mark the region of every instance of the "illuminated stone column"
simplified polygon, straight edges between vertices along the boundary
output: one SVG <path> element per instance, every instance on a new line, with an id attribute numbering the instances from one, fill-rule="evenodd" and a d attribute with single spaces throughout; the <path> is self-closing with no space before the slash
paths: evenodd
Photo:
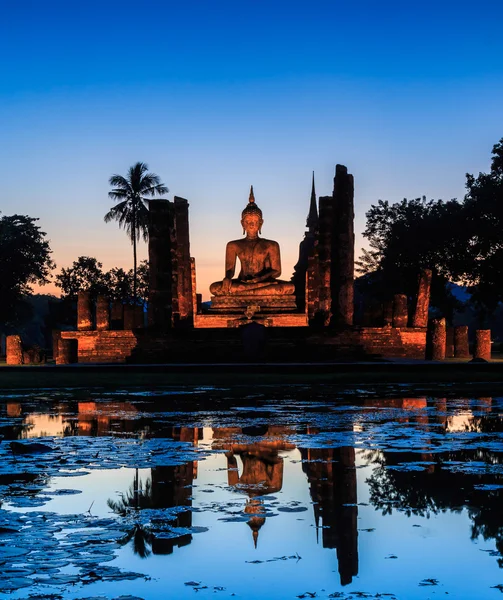
<path id="1" fill-rule="evenodd" d="M 87 331 L 92 330 L 92 306 L 90 292 L 88 291 L 78 291 L 77 316 L 77 329 L 80 331 Z"/>
<path id="2" fill-rule="evenodd" d="M 22 343 L 20 335 L 11 335 L 6 337 L 6 365 L 19 365 L 23 364 L 23 360 Z"/>
<path id="3" fill-rule="evenodd" d="M 444 360 L 446 351 L 446 322 L 444 318 L 432 320 L 431 338 L 432 342 L 432 360 Z"/>
<path id="4" fill-rule="evenodd" d="M 347 327 L 353 325 L 354 301 L 354 185 L 353 176 L 347 172 L 347 168 L 342 165 L 336 165 L 336 171 L 334 179 L 332 225 L 330 282 L 331 294 L 331 324 L 337 327 Z"/>
<path id="5" fill-rule="evenodd" d="M 403 294 L 395 294 L 393 300 L 393 327 L 402 328 L 407 327 L 408 317 L 408 313 L 407 296 Z"/>
<path id="6" fill-rule="evenodd" d="M 178 300 L 178 319 L 180 323 L 190 325 L 193 321 L 192 290 L 191 263 L 190 250 L 188 200 L 174 196 L 175 223 L 176 227 L 176 246 L 177 268 L 178 273 L 176 293 Z"/>
<path id="7" fill-rule="evenodd" d="M 468 338 L 468 326 L 458 326 L 454 328 L 454 354 L 455 358 L 470 358 Z"/>
<path id="8" fill-rule="evenodd" d="M 320 321 L 327 325 L 329 324 L 331 315 L 331 266 L 332 244 L 333 200 L 332 196 L 319 197 L 319 232 L 318 255 L 319 291 L 318 312 Z"/>
<path id="9" fill-rule="evenodd" d="M 432 272 L 430 269 L 422 269 L 419 276 L 418 291 L 412 325 L 414 327 L 426 328 L 428 323 L 428 311 L 429 307 Z"/>
<path id="10" fill-rule="evenodd" d="M 491 330 L 476 330 L 475 335 L 474 358 L 478 359 L 491 360 Z"/>
<path id="11" fill-rule="evenodd" d="M 110 330 L 110 304 L 108 298 L 101 295 L 97 297 L 96 306 L 96 330 Z"/>
<path id="12" fill-rule="evenodd" d="M 55 364 L 73 364 L 78 362 L 78 343 L 77 339 L 60 339 L 58 345 L 58 356 Z"/>
<path id="13" fill-rule="evenodd" d="M 454 356 L 454 328 L 452 327 L 447 327 L 446 330 L 446 358 L 453 358 Z"/>

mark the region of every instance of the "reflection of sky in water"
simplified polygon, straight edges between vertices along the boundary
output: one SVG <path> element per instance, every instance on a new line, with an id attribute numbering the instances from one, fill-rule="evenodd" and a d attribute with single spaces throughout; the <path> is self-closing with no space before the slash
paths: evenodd
<path id="1" fill-rule="evenodd" d="M 357 512 L 356 528 L 343 527 L 339 535 L 357 535 L 358 572 L 351 583 L 341 587 L 340 562 L 336 548 L 323 548 L 323 529 L 316 529 L 312 485 L 336 490 L 347 484 L 334 462 L 332 471 L 321 460 L 336 442 L 342 418 L 339 410 L 318 420 L 325 425 L 309 432 L 291 430 L 291 440 L 298 434 L 301 448 L 283 442 L 289 435 L 277 437 L 249 432 L 220 430 L 213 439 L 212 428 L 205 428 L 198 441 L 188 427 L 187 440 L 194 440 L 199 449 L 219 448 L 189 469 L 162 467 L 157 476 L 162 488 L 169 474 L 176 473 L 175 492 L 193 506 L 191 525 L 194 530 L 189 544 L 174 547 L 171 554 L 153 554 L 143 559 L 134 553 L 131 542 L 117 551 L 117 558 L 108 564 L 147 575 L 150 579 L 138 579 L 63 588 L 65 599 L 104 595 L 111 598 L 130 593 L 142 598 L 194 598 L 196 591 L 184 582 L 197 582 L 209 588 L 198 591 L 196 597 L 279 598 L 294 598 L 306 592 L 316 593 L 319 599 L 338 592 L 349 598 L 351 591 L 394 594 L 397 598 L 424 599 L 441 596 L 471 599 L 498 596 L 498 590 L 490 588 L 503 582 L 503 570 L 498 567 L 497 557 L 487 552 L 495 549 L 494 537 L 471 539 L 473 522 L 467 506 L 475 485 L 482 481 L 474 474 L 448 475 L 447 485 L 466 485 L 466 499 L 456 506 L 438 504 L 439 514 L 407 516 L 406 505 L 387 514 L 372 504 L 369 478 L 391 473 L 389 481 L 409 492 L 415 477 L 430 477 L 428 463 L 435 463 L 434 447 L 425 447 L 438 435 L 454 435 L 456 442 L 471 442 L 470 432 L 483 431 L 489 421 L 479 421 L 484 415 L 492 420 L 494 437 L 480 437 L 491 445 L 492 456 L 501 460 L 501 403 L 432 401 L 424 399 L 391 400 L 389 405 L 372 406 L 373 400 L 354 412 L 351 428 L 355 441 Z M 18 513 L 43 510 L 67 514 L 90 512 L 99 518 L 112 515 L 107 499 L 118 499 L 134 484 L 135 468 L 97 469 L 82 477 L 51 477 L 42 494 L 68 489 L 80 490 L 81 494 L 50 497 L 43 507 L 23 508 L 4 503 L 3 508 Z M 281 488 L 255 500 L 264 506 L 256 549 L 244 509 L 255 494 L 251 485 L 229 485 L 228 456 L 230 447 L 236 455 L 237 478 L 257 459 L 275 483 L 281 473 Z M 19 437 L 43 435 L 59 436 L 64 429 L 65 417 L 40 413 L 22 417 L 28 427 Z M 93 417 L 104 419 L 103 411 L 85 411 L 86 431 L 97 430 Z M 476 460 L 459 447 L 446 460 L 462 463 Z M 417 447 L 409 432 L 410 447 L 404 446 L 404 434 L 416 427 L 422 436 Z M 140 469 L 138 475 L 143 484 L 154 477 L 152 469 Z M 330 474 L 332 481 L 313 480 L 314 473 Z M 27 588 L 11 594 L 11 598 L 27 598 Z M 398 411 L 390 422 L 382 413 L 391 408 Z M 101 423 L 104 432 L 121 419 Z M 184 487 L 189 484 L 186 473 L 194 474 L 192 489 Z M 264 422 L 253 421 L 253 427 L 271 428 Z M 369 450 L 380 444 L 382 449 L 373 453 L 369 464 Z M 44 588 L 45 593 L 61 593 L 61 588 Z M 240 410 L 241 428 L 246 424 L 245 410 Z M 411 463 L 416 465 L 418 475 L 404 467 Z M 125 433 L 131 433 L 131 424 L 126 415 Z M 335 516 L 342 519 L 341 505 L 336 506 Z M 418 585 L 436 579 L 439 585 Z M 230 514 L 245 518 L 229 521 Z M 273 425 L 278 426 L 282 418 L 274 418 Z M 316 449 L 308 451 L 310 438 Z M 138 430 L 145 431 L 144 424 L 138 423 Z M 274 451 L 274 440 L 282 440 Z M 501 483 L 501 475 L 490 480 Z M 342 454 L 335 452 L 334 457 L 341 460 Z M 308 455 L 314 462 L 304 462 Z"/>

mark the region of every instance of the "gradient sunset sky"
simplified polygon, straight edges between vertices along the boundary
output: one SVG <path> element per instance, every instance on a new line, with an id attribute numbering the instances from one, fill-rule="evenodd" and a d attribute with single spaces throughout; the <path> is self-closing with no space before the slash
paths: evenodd
<path id="1" fill-rule="evenodd" d="M 47 232 L 58 268 L 68 266 L 80 255 L 94 256 L 107 267 L 132 267 L 132 246 L 115 223 L 105 224 L 102 217 L 113 203 L 108 198 L 110 174 L 124 174 L 134 162 L 145 161 L 170 189 L 169 200 L 177 194 L 190 202 L 191 254 L 196 258 L 198 289 L 207 300 L 209 283 L 223 277 L 225 243 L 242 235 L 239 220 L 253 183 L 256 200 L 264 213 L 263 235 L 281 243 L 284 280 L 291 276 L 305 228 L 313 169 L 318 195 L 331 194 L 335 163 L 344 163 L 355 177 L 356 249 L 361 249 L 366 210 L 380 198 L 395 202 L 405 197 L 463 198 L 465 174 L 489 170 L 491 148 L 503 135 L 503 4 L 500 0 L 471 2 L 279 1 L 106 1 L 66 2 L 17 0 L 3 3 L 0 24 L 1 75 L 0 80 L 0 211 L 6 215 L 18 213 L 40 218 L 41 228 Z M 146 247 L 142 242 L 140 255 L 146 258 Z M 55 293 L 53 285 L 41 290 Z"/>

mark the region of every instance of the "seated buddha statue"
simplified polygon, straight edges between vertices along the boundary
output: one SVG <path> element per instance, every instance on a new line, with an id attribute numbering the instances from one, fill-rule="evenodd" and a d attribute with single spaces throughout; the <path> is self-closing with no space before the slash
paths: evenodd
<path id="1" fill-rule="evenodd" d="M 277 242 L 259 237 L 264 220 L 261 209 L 256 205 L 252 185 L 248 204 L 242 212 L 241 224 L 246 237 L 231 241 L 226 245 L 225 266 L 225 276 L 223 280 L 211 284 L 210 291 L 217 300 L 221 297 L 234 297 L 237 301 L 239 296 L 245 297 L 250 296 L 257 297 L 294 295 L 294 284 L 277 278 L 281 275 L 280 249 Z M 238 257 L 242 268 L 237 278 L 233 279 L 237 260 Z"/>

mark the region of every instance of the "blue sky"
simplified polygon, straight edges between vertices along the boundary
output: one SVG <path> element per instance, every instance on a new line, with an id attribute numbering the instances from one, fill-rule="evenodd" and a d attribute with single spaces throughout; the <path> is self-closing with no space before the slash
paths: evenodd
<path id="1" fill-rule="evenodd" d="M 290 277 L 304 229 L 313 169 L 319 194 L 330 194 L 335 163 L 343 163 L 355 176 L 356 249 L 362 247 L 366 210 L 380 198 L 399 202 L 403 197 L 460 198 L 464 193 L 465 173 L 489 170 L 491 146 L 503 136 L 503 5 L 500 1 L 462 2 L 170 2 L 18 2 L 3 3 L 0 25 L 1 75 L 0 80 L 0 210 L 5 214 L 21 213 L 39 217 L 43 229 L 48 233 L 58 267 L 67 266 L 80 255 L 96 256 L 107 267 L 132 265 L 130 242 L 115 224 L 103 224 L 103 216 L 110 206 L 108 179 L 112 173 L 124 173 L 135 161 L 144 161 L 170 188 L 169 199 L 175 194 L 190 201 L 192 254 L 196 259 L 199 289 L 206 298 L 209 282 L 222 278 L 225 242 L 240 236 L 239 218 L 252 183 L 265 218 L 263 236 L 278 240 L 282 248 L 284 278 Z"/>

